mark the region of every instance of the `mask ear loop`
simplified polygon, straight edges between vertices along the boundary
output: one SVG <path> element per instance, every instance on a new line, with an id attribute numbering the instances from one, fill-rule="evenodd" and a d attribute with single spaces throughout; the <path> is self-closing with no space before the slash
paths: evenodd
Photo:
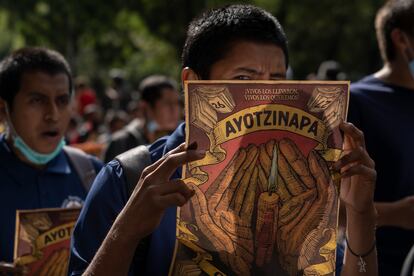
<path id="1" fill-rule="evenodd" d="M 412 62 L 413 60 L 414 62 L 414 48 L 413 50 L 411 46 L 408 46 L 405 50 L 405 54 L 407 58 L 408 63 Z M 405 33 L 404 34 L 404 39 L 407 45 L 411 45 L 410 40 L 408 36 L 410 36 Z"/>
<path id="2" fill-rule="evenodd" d="M 410 43 L 410 39 L 408 34 L 404 33 L 404 38 L 408 47 L 406 47 L 405 51 L 405 55 L 407 59 L 407 65 L 413 79 L 414 79 L 414 50 L 411 45 L 414 45 Z M 414 35 L 413 38 L 414 40 Z"/>
<path id="3" fill-rule="evenodd" d="M 10 134 L 13 138 L 13 139 L 17 137 L 18 135 L 11 120 L 10 112 L 9 110 L 9 106 L 7 102 L 5 102 L 4 108 L 5 106 L 6 122 L 7 123 L 6 130 L 6 134 Z"/>

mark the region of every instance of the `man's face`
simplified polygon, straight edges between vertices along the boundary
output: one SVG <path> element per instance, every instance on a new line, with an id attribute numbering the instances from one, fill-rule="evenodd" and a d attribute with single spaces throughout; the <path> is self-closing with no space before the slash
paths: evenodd
<path id="1" fill-rule="evenodd" d="M 281 48 L 273 44 L 268 44 L 246 41 L 235 42 L 224 58 L 213 64 L 210 71 L 210 80 L 282 80 L 286 78 L 285 56 Z"/>
<path id="2" fill-rule="evenodd" d="M 153 116 L 153 120 L 158 124 L 159 130 L 172 130 L 176 128 L 178 124 L 180 117 L 179 95 L 177 91 L 173 89 L 168 88 L 164 88 L 161 93 L 161 98 L 156 101 L 155 105 L 152 109 Z"/>
<path id="3" fill-rule="evenodd" d="M 10 119 L 17 133 L 30 148 L 40 153 L 50 153 L 55 149 L 65 133 L 67 127 L 70 119 L 70 111 L 69 80 L 66 74 L 62 73 L 51 75 L 41 72 L 35 72 L 31 73 L 24 73 L 21 79 L 20 89 L 14 98 L 13 105 L 10 111 Z"/>

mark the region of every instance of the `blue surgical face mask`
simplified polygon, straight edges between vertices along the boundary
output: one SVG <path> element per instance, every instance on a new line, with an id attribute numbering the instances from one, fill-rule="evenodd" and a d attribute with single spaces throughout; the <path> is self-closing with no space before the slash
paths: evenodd
<path id="1" fill-rule="evenodd" d="M 414 51 L 410 46 L 406 51 L 405 53 L 408 59 L 408 65 L 412 76 L 414 79 Z M 408 35 L 405 35 L 405 39 L 408 45 L 409 43 L 410 45 L 410 38 L 409 40 Z"/>
<path id="2" fill-rule="evenodd" d="M 50 161 L 57 156 L 65 145 L 66 144 L 64 139 L 62 138 L 61 140 L 55 149 L 55 150 L 50 153 L 46 154 L 39 153 L 33 150 L 23 141 L 21 137 L 15 135 L 12 139 L 14 140 L 14 147 L 18 149 L 25 157 L 27 159 L 32 163 L 38 165 L 44 165 Z"/>
<path id="3" fill-rule="evenodd" d="M 414 79 L 414 59 L 412 59 L 409 63 L 409 68 L 412 76 Z"/>
<path id="4" fill-rule="evenodd" d="M 65 141 L 63 137 L 57 146 L 51 153 L 45 154 L 40 153 L 30 148 L 17 133 L 14 128 L 11 122 L 8 106 L 6 104 L 6 115 L 9 131 L 15 148 L 18 149 L 23 156 L 32 163 L 38 165 L 44 165 L 50 161 L 57 156 L 65 145 Z"/>
<path id="5" fill-rule="evenodd" d="M 149 120 L 149 122 L 147 122 L 146 128 L 147 126 L 147 130 L 149 133 L 153 133 L 159 129 L 159 127 L 157 123 L 153 120 Z"/>

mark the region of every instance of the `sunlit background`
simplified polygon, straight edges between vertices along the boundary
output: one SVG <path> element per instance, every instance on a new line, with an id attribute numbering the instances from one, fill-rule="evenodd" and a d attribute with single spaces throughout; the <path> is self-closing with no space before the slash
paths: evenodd
<path id="1" fill-rule="evenodd" d="M 1 0 L 0 9 L 0 58 L 13 50 L 26 45 L 41 45 L 53 48 L 64 54 L 69 61 L 75 74 L 87 76 L 92 82 L 99 93 L 99 86 L 107 82 L 109 71 L 114 68 L 121 68 L 133 87 L 144 77 L 153 73 L 164 73 L 179 79 L 180 54 L 184 39 L 187 25 L 192 18 L 203 10 L 231 3 L 240 3 L 240 1 L 196 0 L 172 0 L 168 1 L 146 0 L 124 1 L 117 0 L 109 1 L 87 0 L 78 1 L 70 0 L 47 0 L 43 1 L 23 0 Z M 290 57 L 294 79 L 304 79 L 311 73 L 316 73 L 320 63 L 325 60 L 336 60 L 342 65 L 348 79 L 355 80 L 379 68 L 380 60 L 375 39 L 374 20 L 375 12 L 384 1 L 378 0 L 359 1 L 355 0 L 318 0 L 283 1 L 279 0 L 257 0 L 242 2 L 261 6 L 276 16 L 284 27 L 289 39 Z"/>

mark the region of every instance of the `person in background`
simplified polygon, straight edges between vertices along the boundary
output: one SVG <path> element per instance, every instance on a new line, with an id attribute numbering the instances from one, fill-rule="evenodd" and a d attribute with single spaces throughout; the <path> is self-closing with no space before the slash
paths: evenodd
<path id="1" fill-rule="evenodd" d="M 104 121 L 109 133 L 112 134 L 120 130 L 128 123 L 129 119 L 129 118 L 126 112 L 122 111 L 111 111 L 106 114 Z"/>
<path id="2" fill-rule="evenodd" d="M 109 87 L 105 91 L 102 101 L 102 106 L 105 112 L 110 109 L 119 110 L 126 110 L 129 102 L 132 100 L 132 92 L 126 79 L 124 70 L 118 69 L 119 68 L 115 68 L 110 70 L 109 75 L 111 82 Z"/>
<path id="3" fill-rule="evenodd" d="M 159 75 L 153 75 L 146 78 L 140 83 L 139 90 L 141 94 L 141 100 L 144 117 L 143 121 L 137 118 L 132 121 L 123 129 L 114 134 L 108 146 L 104 155 L 104 161 L 109 162 L 116 156 L 139 145 L 147 144 L 153 142 L 160 137 L 171 133 L 176 128 L 179 123 L 180 117 L 179 93 L 175 81 L 165 76 Z"/>
<path id="4" fill-rule="evenodd" d="M 132 101 L 128 104 L 127 111 L 128 115 L 131 120 L 136 119 L 140 120 L 144 120 L 144 104 L 139 98 L 137 99 Z M 137 93 L 139 93 L 138 91 Z"/>
<path id="5" fill-rule="evenodd" d="M 119 131 L 125 127 L 129 121 L 129 117 L 127 113 L 123 111 L 119 110 L 109 110 L 106 114 L 104 120 L 105 125 L 105 129 L 104 133 L 100 134 L 100 135 L 97 140 L 98 142 L 103 144 L 107 144 L 111 137 L 115 132 Z"/>
<path id="6" fill-rule="evenodd" d="M 414 110 L 414 0 L 393 0 L 388 2 L 377 12 L 375 24 L 377 40 L 384 66 L 377 72 L 351 85 L 351 93 L 348 119 L 364 132 L 367 149 L 375 162 L 378 176 L 375 194 L 376 208 L 378 212 L 378 222 L 377 239 L 379 271 L 381 275 L 399 275 L 404 259 L 414 242 L 414 168 L 413 164 L 414 148 L 414 129 L 413 124 Z"/>
<path id="7" fill-rule="evenodd" d="M 79 76 L 76 78 L 75 85 L 76 85 L 75 90 L 75 99 L 76 97 L 75 105 L 77 109 L 77 113 L 81 116 L 83 116 L 84 112 L 86 106 L 93 104 L 97 104 L 97 99 L 95 91 L 90 87 L 88 86 L 88 82 L 85 76 Z"/>
<path id="8" fill-rule="evenodd" d="M 2 222 L 0 229 L 0 261 L 13 262 L 13 247 L 15 232 L 16 210 L 21 209 L 34 209 L 73 206 L 80 206 L 85 198 L 90 184 L 83 181 L 86 173 L 97 174 L 103 165 L 99 160 L 83 153 L 79 153 L 81 158 L 92 168 L 93 172 L 78 171 L 73 164 L 73 149 L 65 147 L 64 136 L 69 123 L 71 110 L 70 103 L 73 86 L 70 68 L 62 55 L 52 50 L 44 48 L 23 48 L 12 53 L 0 62 L 0 114 L 5 120 L 7 127 L 6 132 L 0 135 L 0 215 Z"/>
<path id="9" fill-rule="evenodd" d="M 326 60 L 321 63 L 319 67 L 316 75 L 316 79 L 321 80 L 329 80 L 333 81 L 338 80 L 345 80 L 347 77 L 345 73 L 343 72 L 342 67 L 337 61 L 331 60 Z M 308 78 L 310 77 L 309 75 Z"/>

